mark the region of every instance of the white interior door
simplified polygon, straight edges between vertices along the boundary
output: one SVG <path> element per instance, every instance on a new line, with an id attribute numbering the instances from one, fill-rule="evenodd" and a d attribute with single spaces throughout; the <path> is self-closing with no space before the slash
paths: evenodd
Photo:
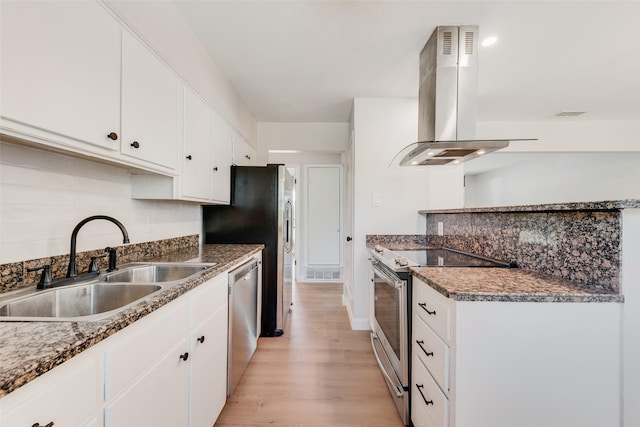
<path id="1" fill-rule="evenodd" d="M 306 239 L 304 239 L 305 259 L 306 266 L 326 266 L 341 267 L 341 229 L 343 192 L 342 191 L 342 165 L 309 165 L 305 167 L 306 201 L 306 220 L 304 224 Z"/>

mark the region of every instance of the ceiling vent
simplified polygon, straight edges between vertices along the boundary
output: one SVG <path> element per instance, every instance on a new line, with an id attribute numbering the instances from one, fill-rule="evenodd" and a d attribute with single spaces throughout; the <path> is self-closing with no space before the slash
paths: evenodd
<path id="1" fill-rule="evenodd" d="M 575 117 L 580 116 L 587 113 L 585 112 L 587 111 L 562 111 L 554 115 L 557 117 Z"/>

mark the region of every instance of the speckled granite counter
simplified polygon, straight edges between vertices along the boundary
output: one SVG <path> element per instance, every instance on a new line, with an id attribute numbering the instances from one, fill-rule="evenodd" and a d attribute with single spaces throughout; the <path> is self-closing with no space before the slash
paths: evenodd
<path id="1" fill-rule="evenodd" d="M 527 205 L 506 206 L 484 207 L 459 208 L 455 209 L 423 210 L 417 211 L 421 214 L 440 213 L 478 213 L 501 212 L 548 212 L 571 211 L 613 211 L 625 209 L 640 208 L 640 200 L 634 199 L 626 200 L 601 201 L 595 202 L 579 202 Z"/>
<path id="2" fill-rule="evenodd" d="M 495 301 L 518 302 L 623 302 L 623 296 L 618 293 L 609 292 L 605 290 L 600 291 L 591 287 L 525 272 L 517 269 L 491 268 L 420 267 L 411 269 L 414 274 L 442 294 L 449 298 L 460 301 Z"/>
<path id="3" fill-rule="evenodd" d="M 177 251 L 167 255 L 150 259 L 141 259 L 141 261 L 189 262 L 218 263 L 203 274 L 188 280 L 181 284 L 164 290 L 145 299 L 128 309 L 108 318 L 94 322 L 0 322 L 0 398 L 101 341 L 194 288 L 262 250 L 264 246 L 260 244 L 246 245 L 210 245 Z"/>

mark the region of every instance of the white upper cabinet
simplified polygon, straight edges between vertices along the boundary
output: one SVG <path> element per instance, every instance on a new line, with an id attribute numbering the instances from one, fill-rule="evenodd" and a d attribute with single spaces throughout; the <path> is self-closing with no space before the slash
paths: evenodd
<path id="1" fill-rule="evenodd" d="M 213 111 L 212 115 L 213 133 L 212 168 L 212 199 L 222 203 L 230 204 L 230 182 L 232 158 L 233 140 L 233 129 L 217 112 Z"/>
<path id="2" fill-rule="evenodd" d="M 127 32 L 123 32 L 122 43 L 122 142 L 121 149 L 123 154 L 173 169 L 177 168 L 179 150 L 181 139 L 180 133 L 181 99 L 181 84 L 177 76 L 136 39 Z"/>
<path id="3" fill-rule="evenodd" d="M 2 119 L 1 126 L 4 133 L 34 138 L 45 144 L 55 137 L 64 145 L 73 148 L 81 147 L 85 150 L 99 153 L 120 150 L 120 114 L 121 27 L 99 4 L 92 2 L 1 2 L 1 95 L 0 104 Z M 115 140 L 106 137 L 113 132 Z"/>
<path id="4" fill-rule="evenodd" d="M 184 125 L 181 160 L 182 164 L 180 174 L 178 178 L 156 175 L 132 175 L 132 197 L 139 199 L 157 199 L 182 200 L 215 204 L 230 204 L 230 170 L 232 159 L 232 140 L 233 130 L 227 122 L 191 90 L 184 87 Z"/>
<path id="5" fill-rule="evenodd" d="M 182 162 L 182 196 L 190 198 L 207 200 L 211 199 L 213 166 L 211 161 L 212 151 L 212 110 L 189 89 L 185 88 L 184 107 L 184 138 Z"/>
<path id="6" fill-rule="evenodd" d="M 233 144 L 233 164 L 240 166 L 253 166 L 257 165 L 256 156 L 256 150 L 238 133 L 234 131 Z"/>

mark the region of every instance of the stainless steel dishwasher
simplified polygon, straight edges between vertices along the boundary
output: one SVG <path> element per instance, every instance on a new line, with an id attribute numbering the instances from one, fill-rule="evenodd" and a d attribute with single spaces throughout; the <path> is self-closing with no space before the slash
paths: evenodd
<path id="1" fill-rule="evenodd" d="M 229 273 L 229 300 L 228 363 L 228 379 L 227 396 L 232 394 L 256 349 L 258 334 L 257 326 L 258 318 L 258 283 L 259 263 L 256 259 L 242 265 Z"/>

